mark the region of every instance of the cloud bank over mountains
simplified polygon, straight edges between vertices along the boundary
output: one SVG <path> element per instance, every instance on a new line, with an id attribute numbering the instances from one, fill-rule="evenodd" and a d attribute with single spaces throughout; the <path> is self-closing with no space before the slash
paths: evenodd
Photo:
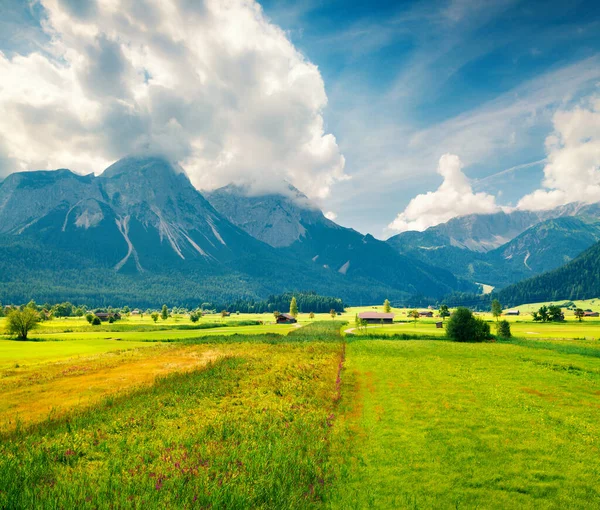
<path id="1" fill-rule="evenodd" d="M 493 195 L 482 193 L 474 193 L 468 179 L 462 170 L 463 166 L 458 155 L 446 154 L 440 158 L 437 171 L 443 178 L 443 182 L 436 191 L 419 195 L 412 199 L 403 212 L 389 225 L 388 229 L 394 232 L 402 232 L 410 230 L 422 231 L 431 226 L 446 222 L 453 217 L 476 213 L 493 213 L 500 210 Z"/>
<path id="2" fill-rule="evenodd" d="M 345 162 L 333 134 L 326 133 L 322 113 L 328 101 L 319 69 L 306 59 L 291 43 L 284 32 L 268 20 L 257 2 L 245 0 L 166 1 L 158 0 L 40 0 L 44 9 L 43 28 L 51 42 L 40 50 L 8 57 L 0 51 L 0 175 L 22 170 L 68 167 L 79 172 L 100 172 L 113 161 L 131 152 L 148 150 L 166 155 L 182 165 L 196 186 L 204 190 L 235 182 L 266 189 L 285 178 L 312 198 L 326 198 L 333 183 L 349 178 L 344 173 Z"/>
<path id="3" fill-rule="evenodd" d="M 573 202 L 593 203 L 600 201 L 600 97 L 595 96 L 586 99 L 574 108 L 557 110 L 553 117 L 553 131 L 546 139 L 547 162 L 544 168 L 544 177 L 541 188 L 521 198 L 515 208 L 526 210 L 545 210 Z M 513 207 L 502 207 L 496 203 L 496 196 L 484 192 L 475 193 L 468 179 L 462 170 L 463 165 L 457 155 L 445 154 L 440 159 L 437 171 L 445 180 L 435 192 L 417 195 L 387 228 L 392 232 L 402 232 L 410 230 L 422 231 L 432 226 L 445 222 L 454 217 L 482 213 L 493 213 L 501 210 L 510 211 Z"/>

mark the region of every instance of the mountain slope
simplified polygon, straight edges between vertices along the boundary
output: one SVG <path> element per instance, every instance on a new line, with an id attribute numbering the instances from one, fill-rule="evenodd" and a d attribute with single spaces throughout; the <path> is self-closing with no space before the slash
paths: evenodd
<path id="1" fill-rule="evenodd" d="M 223 216 L 193 187 L 185 174 L 161 157 L 128 157 L 114 164 L 99 177 L 77 175 L 67 170 L 22 173 L 9 176 L 0 185 L 0 300 L 7 302 L 34 299 L 38 301 L 69 299 L 86 301 L 90 304 L 125 303 L 143 306 L 156 306 L 166 302 L 195 305 L 206 300 L 221 302 L 247 298 L 260 298 L 290 290 L 314 290 L 323 294 L 336 294 L 348 302 L 381 301 L 384 297 L 399 300 L 416 293 L 433 297 L 465 288 L 451 273 L 400 258 L 386 244 L 329 222 L 317 210 L 298 210 L 302 234 L 287 233 L 290 246 L 275 248 L 253 237 Z M 344 235 L 323 251 L 323 257 L 336 264 L 312 260 L 315 246 L 336 230 Z M 356 254 L 369 253 L 369 264 L 347 264 L 343 271 L 346 254 L 339 258 L 341 247 Z"/>
<path id="2" fill-rule="evenodd" d="M 411 294 L 420 294 L 428 296 L 439 296 L 440 290 L 452 288 L 465 291 L 475 291 L 476 287 L 458 279 L 448 271 L 427 264 L 397 253 L 388 245 L 370 235 L 364 235 L 352 229 L 343 227 L 326 218 L 323 214 L 308 198 L 288 183 L 286 194 L 272 194 L 261 196 L 248 195 L 248 189 L 231 185 L 207 194 L 208 199 L 218 211 L 248 233 L 278 249 L 289 257 L 297 257 L 304 261 L 339 273 L 349 278 L 358 277 L 368 278 L 387 284 Z"/>
<path id="3" fill-rule="evenodd" d="M 587 205 L 571 204 L 548 211 L 536 212 L 516 211 L 510 214 L 476 215 L 454 219 L 445 224 L 430 228 L 423 232 L 408 232 L 389 238 L 388 243 L 398 251 L 434 266 L 446 269 L 463 278 L 497 287 L 503 287 L 542 272 L 553 269 L 572 259 L 600 238 L 599 218 L 600 213 L 598 204 Z M 482 250 L 510 237 L 507 242 L 492 250 Z M 530 222 L 534 223 L 515 236 L 513 235 Z"/>
<path id="4" fill-rule="evenodd" d="M 600 296 L 600 243 L 596 243 L 581 254 L 576 259 L 557 269 L 507 287 L 499 293 L 499 300 L 508 306 L 526 303 L 563 300 L 588 299 Z"/>

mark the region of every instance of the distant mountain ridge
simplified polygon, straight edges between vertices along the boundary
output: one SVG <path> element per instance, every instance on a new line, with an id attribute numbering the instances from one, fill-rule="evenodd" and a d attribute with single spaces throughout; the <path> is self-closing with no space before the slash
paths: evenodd
<path id="1" fill-rule="evenodd" d="M 399 252 L 432 265 L 449 270 L 458 276 L 469 280 L 501 287 L 557 267 L 574 258 L 600 238 L 600 205 L 572 203 L 551 210 L 538 212 L 522 211 L 506 212 L 484 215 L 472 215 L 455 218 L 444 224 L 429 228 L 423 232 L 407 232 L 391 237 L 387 242 Z"/>
<path id="2" fill-rule="evenodd" d="M 280 202 L 281 214 L 298 214 L 290 231 L 273 211 L 257 216 L 254 227 L 271 217 L 275 223 L 271 234 L 285 233 L 287 246 L 276 248 L 247 233 L 214 208 L 193 186 L 184 172 L 163 158 L 139 156 L 121 159 L 99 176 L 80 176 L 67 170 L 26 172 L 9 175 L 0 186 L 0 301 L 8 302 L 34 298 L 39 301 L 84 298 L 90 303 L 119 303 L 158 305 L 167 300 L 181 304 L 215 300 L 253 299 L 292 290 L 311 290 L 341 297 L 348 303 L 361 300 L 404 299 L 415 294 L 434 297 L 456 290 L 474 290 L 473 285 L 458 279 L 450 273 L 397 254 L 385 243 L 341 227 L 323 217 L 322 213 L 306 204 Z M 331 232 L 339 233 L 342 237 L 331 239 Z M 320 243 L 318 255 L 313 252 Z"/>

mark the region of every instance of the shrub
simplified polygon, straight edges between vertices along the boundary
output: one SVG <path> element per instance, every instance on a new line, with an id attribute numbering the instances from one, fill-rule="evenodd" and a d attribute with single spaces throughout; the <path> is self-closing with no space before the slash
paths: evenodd
<path id="1" fill-rule="evenodd" d="M 84 317 L 86 318 L 87 322 L 91 324 L 93 320 L 94 316 L 93 314 L 89 313 Z"/>
<path id="2" fill-rule="evenodd" d="M 510 327 L 510 323 L 506 320 L 501 320 L 503 321 L 498 322 L 496 326 L 497 333 L 498 337 L 503 338 L 509 338 L 512 336 Z"/>
<path id="3" fill-rule="evenodd" d="M 446 330 L 447 337 L 454 341 L 461 342 L 481 342 L 491 338 L 489 324 L 478 318 L 474 317 L 471 311 L 467 308 L 459 307 L 452 314 L 449 320 Z"/>
<path id="4" fill-rule="evenodd" d="M 99 317 L 98 316 L 94 316 L 94 317 L 91 324 L 94 326 L 100 325 L 101 323 L 101 321 Z"/>

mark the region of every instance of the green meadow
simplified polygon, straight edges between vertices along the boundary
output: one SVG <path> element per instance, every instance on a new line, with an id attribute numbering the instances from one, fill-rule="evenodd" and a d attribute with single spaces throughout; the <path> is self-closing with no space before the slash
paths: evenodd
<path id="1" fill-rule="evenodd" d="M 203 317 L 195 326 L 183 315 L 155 323 L 148 317 L 127 317 L 113 324 L 91 327 L 85 320 L 73 318 L 44 322 L 26 342 L 0 336 L 0 508 L 340 508 L 600 508 L 600 339 L 600 322 L 590 319 L 554 324 L 536 324 L 526 315 L 510 318 L 513 339 L 477 344 L 448 342 L 434 317 L 410 321 L 406 310 L 396 309 L 395 324 L 354 330 L 354 315 L 365 308 L 348 310 L 339 316 L 299 314 L 299 325 L 276 325 L 271 314 Z"/>

